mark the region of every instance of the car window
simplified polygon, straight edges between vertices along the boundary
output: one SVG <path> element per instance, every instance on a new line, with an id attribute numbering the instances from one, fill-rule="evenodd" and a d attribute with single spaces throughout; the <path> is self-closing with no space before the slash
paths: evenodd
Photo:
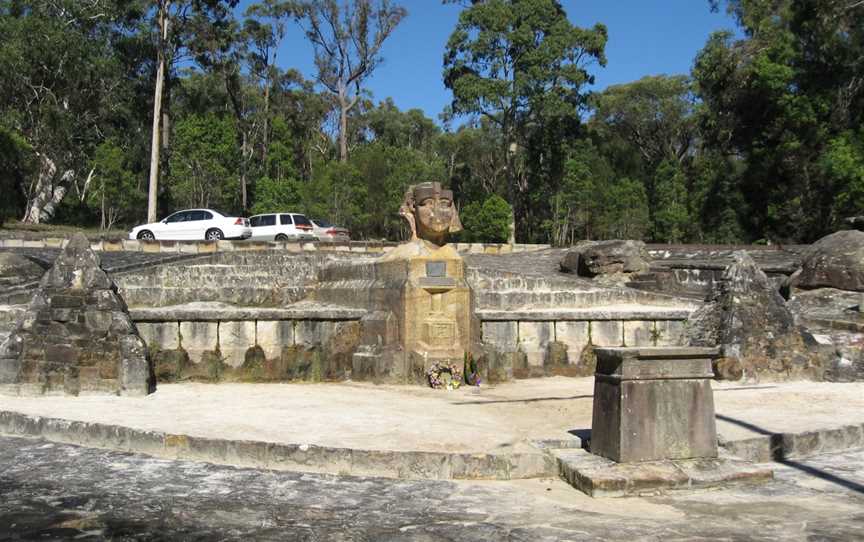
<path id="1" fill-rule="evenodd" d="M 318 226 L 322 228 L 328 228 L 332 227 L 332 224 L 328 221 L 324 219 L 313 219 L 312 222 L 313 222 Z"/>
<path id="2" fill-rule="evenodd" d="M 303 225 L 310 226 L 311 228 L 312 225 L 308 219 L 308 218 L 303 215 L 302 215 L 296 214 L 298 215 L 293 215 L 296 225 Z"/>
<path id="3" fill-rule="evenodd" d="M 199 221 L 208 219 L 207 215 L 210 214 L 203 211 L 192 211 L 188 213 L 190 216 L 187 220 Z"/>
<path id="4" fill-rule="evenodd" d="M 201 216 L 200 220 L 208 220 L 213 219 L 213 214 L 207 211 L 200 211 L 198 212 L 202 215 Z"/>
<path id="5" fill-rule="evenodd" d="M 276 225 L 276 215 L 263 215 L 261 218 L 261 225 L 264 226 L 272 226 Z"/>
<path id="6" fill-rule="evenodd" d="M 187 212 L 181 211 L 169 216 L 166 220 L 167 223 L 171 223 L 182 222 L 187 220 Z"/>
<path id="7" fill-rule="evenodd" d="M 292 225 L 293 223 L 291 215 L 287 214 L 281 214 L 280 217 L 280 221 L 282 225 Z"/>
<path id="8" fill-rule="evenodd" d="M 252 228 L 261 226 L 261 221 L 262 217 L 260 216 L 254 216 L 250 218 L 250 224 Z"/>

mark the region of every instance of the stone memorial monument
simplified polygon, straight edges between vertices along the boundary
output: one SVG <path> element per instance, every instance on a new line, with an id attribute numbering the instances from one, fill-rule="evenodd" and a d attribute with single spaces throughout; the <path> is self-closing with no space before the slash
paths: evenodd
<path id="1" fill-rule="evenodd" d="M 370 311 L 363 321 L 362 342 L 353 357 L 352 379 L 402 382 L 423 382 L 426 370 L 435 362 L 460 363 L 477 335 L 473 314 L 470 290 L 465 280 L 463 259 L 452 246 L 446 244 L 448 234 L 462 230 L 452 191 L 443 189 L 439 182 L 425 182 L 408 187 L 400 212 L 409 224 L 411 238 L 378 260 L 365 265 L 337 264 L 323 272 L 324 282 L 317 295 L 317 300 L 364 308 Z M 364 280 L 362 293 L 351 286 Z"/>
<path id="2" fill-rule="evenodd" d="M 25 395 L 58 394 L 94 394 L 145 395 L 153 390 L 155 386 L 147 350 L 111 280 L 101 268 L 98 255 L 91 250 L 89 240 L 81 234 L 75 234 L 44 276 L 22 319 L 6 341 L 0 345 L 0 392 Z"/>

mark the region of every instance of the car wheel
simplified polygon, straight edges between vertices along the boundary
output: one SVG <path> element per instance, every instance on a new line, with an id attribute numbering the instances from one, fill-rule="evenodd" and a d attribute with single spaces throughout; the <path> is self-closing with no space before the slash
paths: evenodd
<path id="1" fill-rule="evenodd" d="M 288 236 L 284 234 L 279 234 L 275 236 L 275 241 L 281 242 L 290 240 L 289 239 Z"/>
<path id="2" fill-rule="evenodd" d="M 205 235 L 205 240 L 212 241 L 216 241 L 220 240 L 224 238 L 223 232 L 219 229 L 214 228 L 207 231 Z"/>
<path id="3" fill-rule="evenodd" d="M 147 230 L 142 230 L 144 231 L 139 232 L 137 236 L 137 239 L 150 241 L 155 240 L 155 236 L 154 235 L 151 231 Z"/>

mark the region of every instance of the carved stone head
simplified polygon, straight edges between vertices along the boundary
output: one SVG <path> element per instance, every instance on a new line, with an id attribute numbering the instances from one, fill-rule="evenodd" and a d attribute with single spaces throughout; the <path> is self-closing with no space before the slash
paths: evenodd
<path id="1" fill-rule="evenodd" d="M 440 246 L 446 244 L 447 233 L 453 233 L 463 230 L 453 199 L 452 191 L 443 189 L 439 182 L 425 182 L 415 185 L 409 186 L 399 213 L 407 220 L 412 231 L 412 240 L 421 239 L 428 241 Z"/>

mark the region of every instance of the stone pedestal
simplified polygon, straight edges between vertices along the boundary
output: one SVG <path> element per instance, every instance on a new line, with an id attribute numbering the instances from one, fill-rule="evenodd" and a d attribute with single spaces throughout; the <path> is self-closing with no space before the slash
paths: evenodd
<path id="1" fill-rule="evenodd" d="M 669 459 L 708 458 L 717 457 L 717 442 L 713 396 L 710 383 L 713 376 L 711 361 L 720 355 L 716 348 L 599 348 L 595 349 L 597 364 L 595 380 L 590 452 L 618 462 L 635 462 Z"/>
<path id="2" fill-rule="evenodd" d="M 339 264 L 328 267 L 322 273 L 323 280 L 315 295 L 316 300 L 367 309 L 369 314 L 361 320 L 362 329 L 360 345 L 353 357 L 352 379 L 420 383 L 426 380 L 425 371 L 436 361 L 457 362 L 460 367 L 465 353 L 469 350 L 477 325 L 473 319 L 471 292 L 464 278 L 464 261 L 450 245 L 439 247 L 422 240 L 404 243 L 379 260 L 361 265 Z"/>

